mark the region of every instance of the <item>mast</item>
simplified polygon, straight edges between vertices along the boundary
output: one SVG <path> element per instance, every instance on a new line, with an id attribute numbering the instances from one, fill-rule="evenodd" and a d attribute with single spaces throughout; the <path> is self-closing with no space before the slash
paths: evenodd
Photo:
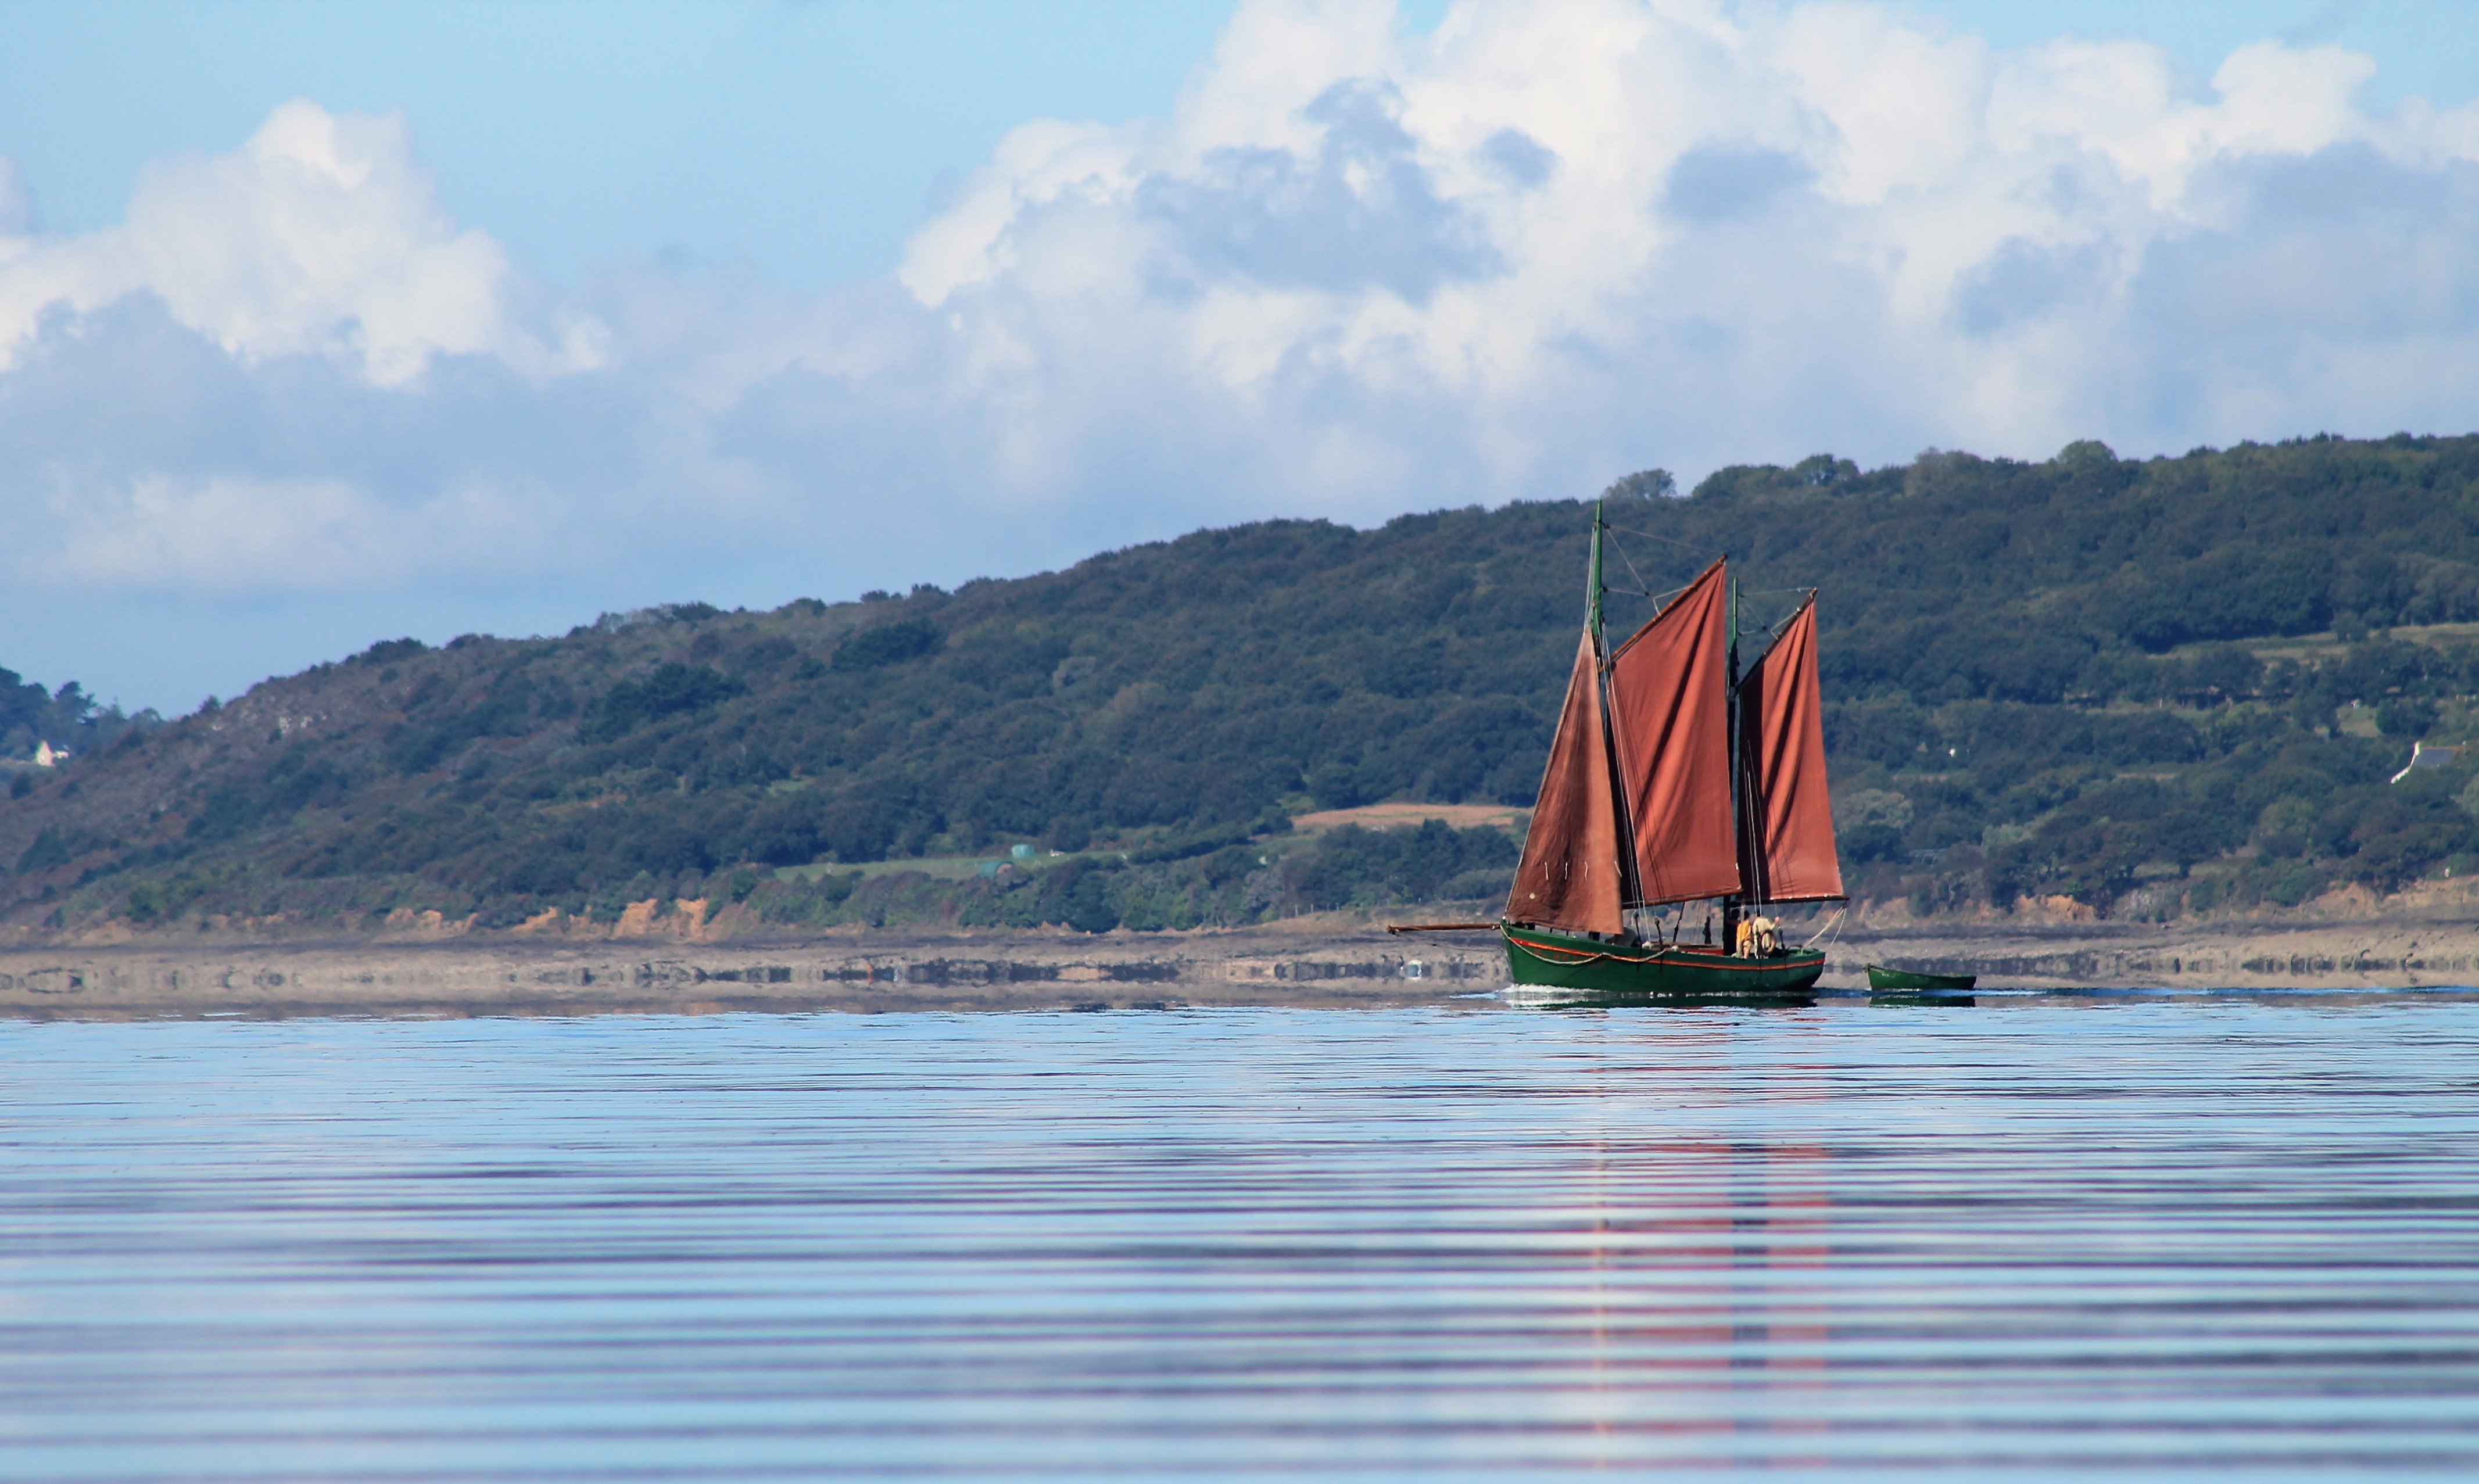
<path id="1" fill-rule="evenodd" d="M 1644 894 L 1637 866 L 1633 822 L 1627 802 L 1612 716 L 1611 659 L 1604 637 L 1602 557 L 1606 497 L 1596 501 L 1588 583 L 1588 624 L 1597 666 L 1601 719 L 1602 758 L 1617 827 L 1617 862 L 1622 922 L 1642 904 Z M 1624 935 L 1635 936 L 1631 929 Z"/>
<path id="2" fill-rule="evenodd" d="M 1743 584 L 1734 577 L 1731 582 L 1729 636 L 1726 672 L 1727 726 L 1731 758 L 1728 770 L 1734 837 L 1741 867 L 1742 892 L 1723 898 L 1722 946 L 1725 952 L 1736 951 L 1736 927 L 1748 900 L 1757 885 L 1746 873 L 1750 843 L 1749 821 L 1750 792 L 1739 740 L 1742 721 L 1740 683 L 1742 677 L 1739 643 L 1743 621 Z"/>
<path id="3" fill-rule="evenodd" d="M 1603 651 L 1602 578 L 1602 555 L 1605 505 L 1604 499 L 1597 501 L 1590 550 L 1588 573 L 1588 601 L 1587 626 L 1593 635 L 1597 653 Z"/>

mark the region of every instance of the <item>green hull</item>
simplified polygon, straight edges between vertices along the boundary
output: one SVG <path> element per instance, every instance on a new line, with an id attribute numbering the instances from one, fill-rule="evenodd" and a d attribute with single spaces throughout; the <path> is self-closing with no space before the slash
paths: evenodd
<path id="1" fill-rule="evenodd" d="M 1976 987 L 1976 976 L 1940 974 L 1896 969 L 1871 964 L 1865 970 L 1872 991 L 1967 991 Z"/>
<path id="2" fill-rule="evenodd" d="M 1791 950 L 1762 958 L 1738 958 L 1712 947 L 1685 945 L 1628 945 L 1599 941 L 1570 933 L 1500 923 L 1515 984 L 1568 991 L 1600 1001 L 1804 1002 L 1823 970 L 1826 956 L 1817 950 Z"/>

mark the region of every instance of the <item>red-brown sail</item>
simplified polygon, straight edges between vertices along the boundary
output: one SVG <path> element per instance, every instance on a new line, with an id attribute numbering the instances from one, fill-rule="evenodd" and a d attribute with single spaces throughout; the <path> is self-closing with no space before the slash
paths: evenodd
<path id="1" fill-rule="evenodd" d="M 1654 904 L 1736 893 L 1742 885 L 1731 813 L 1725 570 L 1719 560 L 1615 652 L 1610 675 L 1612 719 L 1619 769 L 1632 827 L 1641 901 Z"/>
<path id="2" fill-rule="evenodd" d="M 1623 930 L 1617 820 L 1605 749 L 1597 648 L 1589 630 L 1580 641 L 1571 681 L 1505 913 L 1511 921 L 1613 934 Z"/>
<path id="3" fill-rule="evenodd" d="M 1767 653 L 1743 678 L 1740 687 L 1740 743 L 1750 797 L 1748 814 L 1756 838 L 1749 840 L 1750 896 L 1760 901 L 1805 901 L 1844 897 L 1828 794 L 1818 674 L 1814 601 L 1811 596 Z"/>

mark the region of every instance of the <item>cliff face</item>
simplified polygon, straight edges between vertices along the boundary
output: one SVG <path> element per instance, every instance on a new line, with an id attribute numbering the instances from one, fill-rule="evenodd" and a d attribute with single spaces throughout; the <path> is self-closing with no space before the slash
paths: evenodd
<path id="1" fill-rule="evenodd" d="M 1061 574 L 834 605 L 805 600 L 765 614 L 681 605 L 600 621 L 556 638 L 384 644 L 18 780 L 0 800 L 0 926 L 70 934 L 116 922 L 145 933 L 239 923 L 378 932 L 400 910 L 485 931 L 546 923 L 608 932 L 637 904 L 705 901 L 703 925 L 733 912 L 778 928 L 911 921 L 1156 927 L 1235 924 L 1349 905 L 1486 899 L 1509 847 L 1496 827 L 1299 834 L 1289 819 L 1391 801 L 1502 808 L 1529 805 L 1578 619 L 1587 508 L 1569 501 L 1409 516 L 1366 533 L 1318 523 L 1266 523 L 1102 555 Z M 1847 880 L 1879 912 L 2170 920 L 2289 908 L 2353 883 L 2377 894 L 2479 868 L 2473 753 L 2390 784 L 2415 741 L 2479 741 L 2479 439 L 2322 440 L 2129 463 L 2089 445 L 2039 466 L 1944 453 L 1866 474 L 1835 461 L 1725 471 L 1689 498 L 1614 501 L 1613 621 L 1623 628 L 1722 550 L 1748 592 L 1749 647 L 1801 587 L 1821 586 L 1828 737 Z M 972 862 L 1032 845 L 1032 858 L 984 877 Z M 667 932 L 680 908 L 635 908 Z"/>

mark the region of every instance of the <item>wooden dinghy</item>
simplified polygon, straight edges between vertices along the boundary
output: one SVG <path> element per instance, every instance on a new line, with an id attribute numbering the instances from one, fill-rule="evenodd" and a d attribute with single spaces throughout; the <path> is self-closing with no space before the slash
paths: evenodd
<path id="1" fill-rule="evenodd" d="M 1940 974 L 1870 964 L 1864 967 L 1871 991 L 1914 993 L 1929 992 L 1967 992 L 1976 988 L 1976 975 Z"/>

